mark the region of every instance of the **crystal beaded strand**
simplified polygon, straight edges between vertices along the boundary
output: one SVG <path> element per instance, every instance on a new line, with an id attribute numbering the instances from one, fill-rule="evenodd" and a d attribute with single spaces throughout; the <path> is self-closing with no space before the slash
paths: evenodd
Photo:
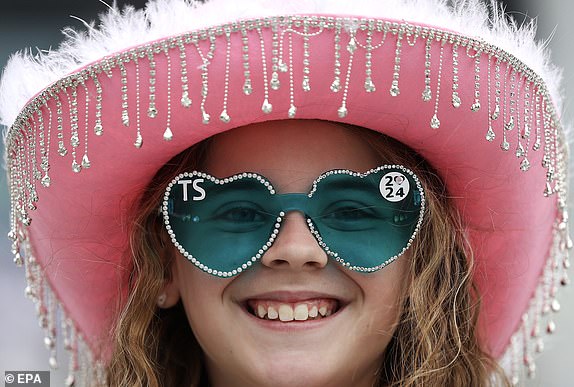
<path id="1" fill-rule="evenodd" d="M 457 40 L 452 46 L 452 64 L 453 68 L 452 91 L 452 103 L 453 107 L 458 108 L 462 105 L 462 101 L 458 92 L 459 88 L 459 62 L 458 57 L 459 59 L 458 53 L 459 43 Z"/>
<path id="2" fill-rule="evenodd" d="M 37 294 L 35 306 L 38 319 L 38 323 L 40 327 L 44 330 L 48 328 L 48 323 L 47 310 L 45 304 L 46 304 L 45 299 L 46 293 L 45 295 L 44 276 L 40 275 L 36 277 L 36 296 Z"/>
<path id="3" fill-rule="evenodd" d="M 54 370 L 58 368 L 57 355 L 56 329 L 57 309 L 57 302 L 55 296 L 49 287 L 45 287 L 44 291 L 46 300 L 47 316 L 47 326 L 45 327 L 45 331 L 46 335 L 44 339 L 45 346 L 50 352 L 49 363 L 50 367 Z"/>
<path id="4" fill-rule="evenodd" d="M 431 44 L 434 37 L 434 32 L 429 31 L 426 38 L 425 51 L 425 85 L 424 89 L 422 93 L 422 99 L 424 102 L 428 102 L 432 100 L 431 81 Z"/>
<path id="5" fill-rule="evenodd" d="M 553 180 L 553 171 L 551 171 L 551 146 L 552 142 L 551 137 L 551 117 L 548 111 L 547 102 L 545 99 L 543 102 L 543 116 L 544 138 L 544 153 L 542 162 L 542 166 L 546 169 L 548 169 L 547 179 L 550 184 Z M 549 175 L 552 173 L 552 176 Z"/>
<path id="6" fill-rule="evenodd" d="M 85 134 L 84 139 L 84 153 L 81 164 L 82 168 L 87 169 L 91 167 L 91 163 L 88 157 L 88 146 L 89 124 L 89 103 L 90 101 L 88 89 L 86 82 L 83 82 L 82 85 L 84 90 L 85 98 L 85 106 L 84 111 L 85 115 L 84 130 Z"/>
<path id="7" fill-rule="evenodd" d="M 278 38 L 279 40 L 278 28 L 277 23 L 273 22 L 271 27 L 272 31 L 272 73 L 271 75 L 270 86 L 272 90 L 279 90 L 280 86 L 279 73 L 279 57 L 278 59 L 279 51 L 279 43 Z"/>
<path id="8" fill-rule="evenodd" d="M 8 182 L 11 200 L 10 201 L 10 230 L 8 234 L 8 238 L 12 243 L 12 253 L 14 257 L 14 263 L 18 266 L 22 261 L 20 254 L 20 239 L 19 224 L 17 219 L 18 207 L 18 189 L 16 168 L 18 164 L 17 161 L 17 157 L 12 157 L 9 161 L 9 180 Z M 14 152 L 11 148 L 9 152 Z"/>
<path id="9" fill-rule="evenodd" d="M 103 70 L 109 79 L 111 79 L 113 76 L 112 67 L 112 63 L 111 58 L 108 57 L 103 59 L 102 64 Z"/>
<path id="10" fill-rule="evenodd" d="M 535 376 L 536 366 L 534 361 L 532 352 L 530 348 L 530 344 L 529 325 L 529 317 L 528 313 L 524 313 L 522 317 L 521 335 L 523 340 L 522 346 L 523 362 L 527 370 L 527 374 L 529 378 L 533 378 Z"/>
<path id="11" fill-rule="evenodd" d="M 23 172 L 19 169 L 22 163 L 21 160 L 24 154 L 21 142 L 21 134 L 19 134 L 18 139 L 14 141 L 14 153 L 12 166 L 10 178 L 11 193 L 12 199 L 11 201 L 13 222 L 13 235 L 9 235 L 14 242 L 12 252 L 19 252 L 15 254 L 14 263 L 18 266 L 22 265 L 23 261 L 19 253 L 20 249 L 21 233 L 20 234 L 23 213 L 22 212 L 22 197 L 23 193 L 21 188 L 22 184 Z"/>
<path id="12" fill-rule="evenodd" d="M 551 163 L 552 157 L 551 155 L 552 151 L 552 142 L 551 119 L 551 115 L 548 109 L 547 101 L 544 99 L 544 119 L 544 153 L 543 158 L 542 165 L 547 171 L 547 176 L 546 187 L 544 191 L 544 196 L 551 196 L 554 192 L 552 185 L 554 181 L 554 172 L 552 162 Z"/>
<path id="13" fill-rule="evenodd" d="M 507 133 L 513 130 L 515 126 L 515 91 L 515 78 L 516 74 L 514 69 L 511 69 L 507 63 L 507 71 L 505 77 L 505 106 L 504 110 L 505 114 L 504 119 L 505 124 L 504 124 L 502 149 L 506 151 L 510 150 L 510 145 L 507 139 Z M 508 77 L 510 74 L 510 91 L 507 93 Z M 506 114 L 508 111 L 508 120 Z"/>
<path id="14" fill-rule="evenodd" d="M 226 40 L 226 49 L 225 64 L 224 85 L 223 108 L 220 114 L 220 120 L 225 123 L 228 123 L 232 120 L 227 111 L 228 103 L 229 88 L 230 76 L 230 70 L 231 48 L 231 32 L 228 28 L 225 30 Z"/>
<path id="15" fill-rule="evenodd" d="M 154 55 L 154 51 L 151 46 L 147 51 L 147 55 L 149 63 L 149 104 L 147 114 L 149 118 L 156 118 L 158 113 L 156 105 L 156 64 Z"/>
<path id="16" fill-rule="evenodd" d="M 133 59 L 135 66 L 135 72 L 136 94 L 136 139 L 134 145 L 137 149 L 141 148 L 142 144 L 143 144 L 143 140 L 141 132 L 141 84 L 140 75 L 139 58 L 137 53 L 133 53 Z"/>
<path id="17" fill-rule="evenodd" d="M 535 303 L 534 310 L 534 320 L 529 333 L 531 338 L 535 340 L 535 352 L 540 353 L 544 350 L 544 343 L 540 333 L 540 321 L 542 312 L 543 294 L 543 287 L 538 287 L 532 301 Z"/>
<path id="18" fill-rule="evenodd" d="M 335 24 L 334 47 L 334 78 L 330 88 L 332 92 L 339 92 L 341 89 L 341 83 L 340 74 L 341 76 L 340 47 L 341 23 L 340 19 L 337 19 Z"/>
<path id="19" fill-rule="evenodd" d="M 70 140 L 72 160 L 72 168 L 73 172 L 78 173 L 81 171 L 81 165 L 77 162 L 76 155 L 76 150 L 80 144 L 79 136 L 78 113 L 78 106 L 77 85 L 72 86 L 72 94 L 71 101 L 68 95 L 68 101 L 69 105 L 71 134 Z"/>
<path id="20" fill-rule="evenodd" d="M 564 164 L 566 162 L 564 154 L 559 150 L 564 148 L 561 145 L 562 138 L 560 137 L 559 130 L 559 126 L 556 120 L 556 115 L 552 104 L 550 102 L 549 106 L 552 115 L 551 122 L 553 145 L 553 155 L 551 165 L 554 166 L 554 171 L 556 175 L 556 182 L 559 186 L 559 202 L 561 202 L 561 206 L 566 207 L 565 190 L 567 189 L 566 184 L 566 176 L 565 176 L 567 168 Z M 563 222 L 565 232 L 567 225 L 567 221 Z M 569 239 L 569 234 L 566 235 Z"/>
<path id="21" fill-rule="evenodd" d="M 495 71 L 495 105 L 494 110 L 490 116 L 491 120 L 495 121 L 499 119 L 500 114 L 501 90 L 500 64 L 500 59 L 497 54 L 496 58 Z"/>
<path id="22" fill-rule="evenodd" d="M 103 135 L 102 114 L 102 102 L 103 98 L 102 93 L 102 88 L 98 77 L 95 73 L 92 79 L 93 79 L 95 85 L 96 91 L 96 122 L 94 128 L 94 133 L 98 136 Z"/>
<path id="23" fill-rule="evenodd" d="M 34 115 L 31 115 L 30 119 L 30 123 L 33 131 L 32 136 L 32 149 L 31 153 L 32 163 L 31 167 L 32 175 L 32 179 L 31 181 L 33 185 L 34 189 L 35 194 L 35 181 L 41 179 L 41 173 L 38 168 L 39 163 L 37 156 L 37 147 L 40 136 L 38 133 L 38 126 L 36 122 L 34 122 Z M 33 199 L 33 201 L 37 201 L 37 199 Z M 33 196 L 36 197 L 37 195 Z"/>
<path id="24" fill-rule="evenodd" d="M 516 158 L 522 158 L 525 154 L 525 150 L 521 140 L 522 129 L 521 128 L 523 116 L 522 118 L 522 108 L 518 104 L 521 98 L 522 86 L 523 81 L 521 77 L 521 82 L 518 84 L 515 102 L 516 106 L 516 112 L 517 121 L 516 119 L 517 137 L 517 147 L 515 152 Z"/>
<path id="25" fill-rule="evenodd" d="M 492 77 L 490 68 L 488 71 L 489 103 L 489 123 L 491 128 L 494 121 L 497 121 L 501 114 L 501 109 L 500 105 L 501 101 L 501 88 L 500 65 L 500 57 L 496 53 L 495 72 L 494 78 L 495 90 L 494 102 L 495 102 L 494 110 L 491 113 L 491 77 Z M 501 144 L 501 148 L 504 150 L 508 150 L 510 146 L 507 142 L 506 136 L 503 123 L 502 133 L 503 135 L 503 141 Z M 489 67 L 491 60 L 489 56 Z"/>
<path id="26" fill-rule="evenodd" d="M 439 62 L 439 66 L 437 78 L 437 86 L 435 99 L 434 110 L 434 114 L 430 122 L 431 129 L 439 129 L 441 124 L 438 115 L 439 102 L 440 98 L 441 84 L 442 71 L 443 65 L 443 61 L 444 47 L 447 40 L 443 37 L 440 42 L 441 46 L 440 49 Z"/>
<path id="27" fill-rule="evenodd" d="M 42 99 L 40 104 L 35 114 L 36 118 L 34 126 L 37 133 L 39 149 L 40 153 L 40 168 L 44 171 L 44 165 L 46 165 L 45 161 L 46 161 L 45 157 L 46 153 L 45 144 L 45 127 L 43 115 L 43 111 L 42 111 L 46 104 L 45 99 Z M 34 120 L 34 113 L 31 117 L 32 120 Z"/>
<path id="28" fill-rule="evenodd" d="M 355 38 L 356 29 L 352 27 L 349 31 L 349 41 L 347 45 L 347 50 L 349 53 L 349 60 L 347 69 L 346 76 L 342 101 L 341 105 L 337 111 L 339 118 L 343 118 L 347 116 L 348 112 L 346 105 L 347 100 L 351 74 L 352 70 L 354 55 L 357 49 L 357 46 Z"/>
<path id="29" fill-rule="evenodd" d="M 569 260 L 570 251 L 574 246 L 574 244 L 570 236 L 569 228 L 567 223 L 568 221 L 568 212 L 567 208 L 563 208 L 563 219 L 562 224 L 565 224 L 562 228 L 563 233 L 562 242 L 560 246 L 561 253 L 562 257 L 561 264 L 562 272 L 561 276 L 560 281 L 561 286 L 566 286 L 570 284 L 570 281 L 568 275 L 568 270 L 570 267 L 570 258 Z"/>
<path id="30" fill-rule="evenodd" d="M 551 110 L 549 113 L 550 117 L 550 130 L 551 148 L 549 167 L 549 171 L 551 171 L 554 179 L 554 188 L 552 193 L 562 193 L 564 188 L 563 186 L 564 172 L 565 168 L 560 168 L 558 163 L 564 162 L 559 159 L 559 156 L 563 156 L 560 152 L 561 147 L 559 143 L 561 141 L 559 137 L 558 130 L 558 126 L 555 120 L 555 117 L 551 103 L 548 103 L 547 108 Z"/>
<path id="31" fill-rule="evenodd" d="M 264 100 L 262 104 L 261 110 L 266 114 L 272 113 L 273 106 L 269 101 L 269 93 L 267 67 L 267 62 L 265 52 L 265 47 L 264 40 L 261 28 L 261 26 L 257 26 L 257 31 L 259 36 L 260 42 L 261 51 L 262 69 L 263 74 L 264 96 Z"/>
<path id="32" fill-rule="evenodd" d="M 21 132 L 17 135 L 19 136 L 16 153 L 17 167 L 17 176 L 15 180 L 17 189 L 16 202 L 17 203 L 16 207 L 19 219 L 22 224 L 27 225 L 27 212 L 25 205 L 27 198 L 25 187 L 25 163 L 24 159 L 26 156 L 26 149 L 24 145 L 23 133 Z M 22 264 L 22 259 L 15 263 L 20 267 Z"/>
<path id="33" fill-rule="evenodd" d="M 365 49 L 365 75 L 364 88 L 367 93 L 372 93 L 376 91 L 376 87 L 373 81 L 372 76 L 372 51 L 373 49 L 372 44 L 372 40 L 373 28 L 372 21 L 369 21 L 367 29 L 367 33 Z"/>
<path id="34" fill-rule="evenodd" d="M 302 87 L 303 91 L 308 92 L 311 90 L 310 79 L 310 51 L 309 32 L 308 19 L 304 19 L 303 24 L 303 74 Z"/>
<path id="35" fill-rule="evenodd" d="M 474 101 L 470 108 L 473 112 L 477 112 L 481 109 L 480 96 L 480 82 L 481 78 L 480 73 L 480 61 L 481 49 L 477 49 L 474 57 L 475 61 L 475 82 Z M 467 46 L 467 54 L 469 49 Z"/>
<path id="36" fill-rule="evenodd" d="M 27 207 L 29 211 L 35 211 L 37 208 L 35 204 L 39 199 L 36 189 L 36 180 L 40 179 L 41 175 L 37 167 L 36 146 L 37 148 L 37 133 L 36 126 L 34 125 L 29 128 L 32 129 L 31 138 L 30 151 L 28 155 L 29 159 L 29 179 L 27 184 L 28 192 L 29 193 Z"/>
<path id="37" fill-rule="evenodd" d="M 520 169 L 523 171 L 528 171 L 531 165 L 528 159 L 528 155 L 530 148 L 531 135 L 532 125 L 534 114 L 532 107 L 534 99 L 534 95 L 531 95 L 531 83 L 527 80 L 524 99 L 524 130 L 521 136 L 523 140 L 526 140 L 526 144 L 524 152 L 524 157 L 520 165 Z"/>
<path id="38" fill-rule="evenodd" d="M 41 184 L 46 188 L 50 186 L 51 180 L 49 173 L 50 168 L 49 157 L 51 146 L 51 140 L 52 118 L 52 111 L 47 102 L 45 106 L 48 113 L 48 120 L 47 139 L 47 143 L 44 152 L 42 163 L 42 168 L 44 171 L 44 175 L 41 180 Z"/>
<path id="39" fill-rule="evenodd" d="M 250 76 L 249 51 L 249 40 L 246 27 L 244 23 L 242 23 L 241 28 L 242 44 L 242 48 L 243 68 L 244 78 L 243 93 L 246 95 L 251 95 L 252 91 L 253 91 Z"/>
<path id="40" fill-rule="evenodd" d="M 68 375 L 65 381 L 65 385 L 68 387 L 76 386 L 76 373 L 78 370 L 78 356 L 77 339 L 75 330 L 71 320 L 62 315 L 61 323 L 61 327 L 64 338 L 64 347 L 69 353 L 69 358 Z"/>
<path id="41" fill-rule="evenodd" d="M 553 318 L 552 313 L 557 311 L 560 309 L 560 305 L 555 300 L 555 295 L 556 291 L 555 286 L 555 281 L 554 258 L 556 257 L 552 257 L 547 261 L 546 271 L 547 273 L 545 286 L 546 284 L 545 296 L 543 310 L 544 314 L 548 315 L 548 319 L 546 329 L 547 334 L 553 334 L 556 329 L 556 325 Z"/>
<path id="42" fill-rule="evenodd" d="M 18 157 L 19 162 L 18 169 L 19 167 L 18 186 L 18 197 L 19 199 L 18 208 L 21 221 L 25 226 L 29 226 L 31 223 L 31 219 L 28 215 L 27 204 L 29 201 L 29 197 L 28 193 L 27 188 L 29 184 L 28 177 L 26 165 L 28 156 L 25 145 L 24 146 L 23 139 L 19 146 L 19 151 L 20 153 Z"/>
<path id="43" fill-rule="evenodd" d="M 288 71 L 288 67 L 284 60 L 283 61 L 284 55 L 284 44 L 283 46 L 284 39 L 284 35 L 287 33 L 291 34 L 295 31 L 292 27 L 292 18 L 288 18 L 288 24 L 282 31 L 279 38 L 279 47 L 278 58 L 275 62 L 273 59 L 272 63 L 277 65 L 276 69 L 277 68 L 279 72 L 285 73 Z M 275 49 L 273 52 L 276 53 Z"/>
<path id="44" fill-rule="evenodd" d="M 516 124 L 515 114 L 516 96 L 516 70 L 510 67 L 510 66 L 507 62 L 507 67 L 510 68 L 510 90 L 508 94 L 509 102 L 509 112 L 510 116 L 509 117 L 508 122 L 505 127 L 506 131 L 511 131 L 515 128 Z"/>
<path id="45" fill-rule="evenodd" d="M 30 254 L 26 256 L 27 260 L 24 268 L 25 270 L 25 277 L 26 281 L 25 296 L 33 302 L 36 303 L 38 299 L 37 279 L 40 274 L 38 266 L 34 256 Z"/>
<path id="46" fill-rule="evenodd" d="M 393 78 L 389 92 L 392 97 L 397 97 L 400 93 L 399 82 L 400 72 L 402 41 L 404 32 L 402 26 L 398 33 L 395 51 Z"/>
<path id="47" fill-rule="evenodd" d="M 37 201 L 37 195 L 35 192 L 35 186 L 34 181 L 36 173 L 35 174 L 36 154 L 35 150 L 36 146 L 36 131 L 35 126 L 33 122 L 27 122 L 25 127 L 26 129 L 28 139 L 28 151 L 26 154 L 25 168 L 27 168 L 26 189 L 28 194 L 27 199 L 25 203 L 26 209 L 32 211 L 36 209 L 34 202 Z"/>
<path id="48" fill-rule="evenodd" d="M 167 65 L 167 107 L 166 128 L 163 134 L 164 141 L 171 141 L 173 138 L 173 134 L 171 128 L 171 118 L 172 112 L 171 97 L 172 89 L 171 91 L 172 75 L 172 66 L 171 57 L 169 52 L 169 48 L 166 42 L 163 49 L 166 59 Z"/>
<path id="49" fill-rule="evenodd" d="M 38 120 L 39 141 L 41 162 L 40 167 L 45 174 L 41 177 L 41 184 L 45 187 L 49 186 L 49 180 L 46 179 L 47 174 L 50 166 L 49 161 L 48 154 L 46 148 L 46 132 L 44 119 L 43 114 L 43 108 L 49 110 L 45 98 L 42 104 L 37 112 Z M 51 111 L 50 114 L 48 125 L 51 126 Z M 49 146 L 49 133 L 48 131 L 48 148 Z M 48 183 L 46 186 L 46 182 Z"/>
<path id="50" fill-rule="evenodd" d="M 67 154 L 67 150 L 64 143 L 63 128 L 63 107 L 61 99 L 58 95 L 56 95 L 57 119 L 57 127 L 58 149 L 58 154 L 63 157 Z M 67 96 L 66 90 L 62 88 L 62 93 Z"/>
<path id="51" fill-rule="evenodd" d="M 551 260 L 551 270 L 550 305 L 550 309 L 552 313 L 557 314 L 561 309 L 561 305 L 556 297 L 558 290 L 558 284 L 559 270 L 561 266 L 560 258 L 561 258 L 559 254 L 555 254 Z M 564 241 L 560 240 L 558 243 L 560 251 L 564 252 L 567 248 Z M 567 226 L 563 220 L 559 225 L 559 229 L 563 227 L 566 228 Z M 559 238 L 562 239 L 562 236 Z"/>
<path id="52" fill-rule="evenodd" d="M 542 123 L 541 118 L 542 114 L 541 113 L 542 108 L 541 103 L 540 89 L 537 88 L 535 92 L 534 91 L 535 97 L 535 138 L 535 142 L 532 149 L 537 152 L 541 147 L 541 127 Z"/>
<path id="53" fill-rule="evenodd" d="M 125 67 L 123 58 L 118 58 L 118 65 L 120 70 L 121 78 L 121 85 L 122 107 L 122 121 L 123 125 L 127 127 L 130 123 L 128 105 L 128 85 L 127 72 Z"/>
<path id="54" fill-rule="evenodd" d="M 511 373 L 510 381 L 512 386 L 515 387 L 519 386 L 520 380 L 520 372 L 521 368 L 519 363 L 521 357 L 519 351 L 519 343 L 518 345 L 519 338 L 518 336 L 522 334 L 520 331 L 511 336 L 511 343 L 510 343 L 512 355 L 511 354 L 511 358 L 510 375 Z"/>
<path id="55" fill-rule="evenodd" d="M 488 54 L 487 73 L 487 86 L 488 90 L 487 94 L 487 104 L 488 112 L 491 112 L 491 92 L 492 88 L 491 79 L 491 70 L 492 54 Z M 496 137 L 495 133 L 492 126 L 492 118 L 493 114 L 488 114 L 487 121 L 488 119 L 488 129 L 485 139 L 491 143 Z"/>
<path id="56" fill-rule="evenodd" d="M 185 46 L 181 37 L 177 41 L 178 49 L 179 47 L 180 55 L 181 79 L 181 83 L 182 91 L 180 100 L 181 104 L 184 108 L 188 108 L 192 105 L 192 101 L 189 95 L 189 83 L 187 65 L 186 51 Z"/>
<path id="57" fill-rule="evenodd" d="M 294 85 L 293 62 L 293 33 L 289 32 L 288 36 L 288 40 L 289 70 L 289 85 L 290 103 L 290 107 L 288 113 L 288 118 L 295 118 L 296 113 L 297 109 L 295 105 L 294 98 Z"/>
<path id="58" fill-rule="evenodd" d="M 30 155 L 31 159 L 30 172 L 31 170 L 29 188 L 30 196 L 30 200 L 28 204 L 28 209 L 32 211 L 37 209 L 35 204 L 39 200 L 36 188 L 36 181 L 40 180 L 42 175 L 38 168 L 39 163 L 38 162 L 36 151 L 38 138 L 36 124 L 33 128 L 32 141 L 32 150 Z"/>
<path id="59" fill-rule="evenodd" d="M 210 46 L 207 55 L 204 55 L 200 48 L 197 35 L 193 37 L 192 40 L 198 52 L 202 61 L 201 70 L 202 85 L 201 92 L 202 98 L 200 106 L 200 109 L 202 113 L 202 120 L 203 124 L 209 124 L 210 120 L 210 115 L 205 111 L 205 106 L 207 99 L 208 94 L 209 70 L 209 62 L 213 59 L 215 51 L 216 43 L 215 36 L 211 30 L 209 36 Z"/>

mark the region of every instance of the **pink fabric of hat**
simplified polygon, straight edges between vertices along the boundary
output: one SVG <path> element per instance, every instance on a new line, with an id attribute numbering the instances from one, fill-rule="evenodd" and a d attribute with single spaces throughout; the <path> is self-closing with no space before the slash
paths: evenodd
<path id="1" fill-rule="evenodd" d="M 38 58 L 15 55 L 5 71 L 0 91 L 0 116 L 10 128 L 5 141 L 12 204 L 11 231 L 16 263 L 25 263 L 29 294 L 35 301 L 50 345 L 55 338 L 55 309 L 61 308 L 66 317 L 65 335 L 76 352 L 84 344 L 93 363 L 109 354 L 109 333 L 126 297 L 130 264 L 126 249 L 131 208 L 157 170 L 173 156 L 205 138 L 241 126 L 261 121 L 292 119 L 318 119 L 350 123 L 387 134 L 417 151 L 438 170 L 463 219 L 476 259 L 476 281 L 483 299 L 480 324 L 488 351 L 500 359 L 507 353 L 523 354 L 527 367 L 533 368 L 532 354 L 543 330 L 555 330 L 551 310 L 559 309 L 555 288 L 561 283 L 567 283 L 568 249 L 571 245 L 567 227 L 567 158 L 565 132 L 560 119 L 559 72 L 551 66 L 532 39 L 533 29 L 517 30 L 493 7 L 489 25 L 488 9 L 477 0 L 459 1 L 454 9 L 437 0 L 389 1 L 267 1 L 240 2 L 217 0 L 200 6 L 181 0 L 152 0 L 145 11 L 113 10 L 102 16 L 102 25 L 82 33 L 71 33 L 62 48 Z"/>

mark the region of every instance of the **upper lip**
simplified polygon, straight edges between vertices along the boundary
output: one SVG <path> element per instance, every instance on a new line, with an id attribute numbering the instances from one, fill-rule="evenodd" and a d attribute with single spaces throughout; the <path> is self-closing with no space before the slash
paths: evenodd
<path id="1" fill-rule="evenodd" d="M 350 301 L 338 295 L 328 293 L 315 291 L 288 291 L 282 290 L 280 291 L 269 291 L 261 293 L 257 293 L 240 299 L 239 302 L 244 303 L 250 300 L 265 300 L 278 302 L 291 303 L 301 302 L 303 301 L 315 299 L 333 299 L 338 301 L 340 305 L 345 305 Z"/>

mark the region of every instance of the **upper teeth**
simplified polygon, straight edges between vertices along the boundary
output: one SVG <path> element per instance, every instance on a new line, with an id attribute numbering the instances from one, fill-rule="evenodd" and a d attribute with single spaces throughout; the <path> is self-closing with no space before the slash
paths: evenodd
<path id="1" fill-rule="evenodd" d="M 282 303 L 267 301 L 251 301 L 250 304 L 256 316 L 263 319 L 275 320 L 278 319 L 283 322 L 292 321 L 305 321 L 311 319 L 322 318 L 331 315 L 336 307 L 336 301 L 322 300 L 320 301 L 311 301 L 300 303 Z"/>

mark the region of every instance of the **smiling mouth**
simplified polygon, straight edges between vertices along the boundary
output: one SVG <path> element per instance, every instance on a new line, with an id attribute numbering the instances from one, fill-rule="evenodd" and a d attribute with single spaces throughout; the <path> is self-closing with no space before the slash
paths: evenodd
<path id="1" fill-rule="evenodd" d="M 326 318 L 338 312 L 342 308 L 336 299 L 315 299 L 296 302 L 283 302 L 268 300 L 258 300 L 254 299 L 246 301 L 246 308 L 249 313 L 258 318 L 264 320 L 274 320 L 284 322 L 317 320 Z"/>

